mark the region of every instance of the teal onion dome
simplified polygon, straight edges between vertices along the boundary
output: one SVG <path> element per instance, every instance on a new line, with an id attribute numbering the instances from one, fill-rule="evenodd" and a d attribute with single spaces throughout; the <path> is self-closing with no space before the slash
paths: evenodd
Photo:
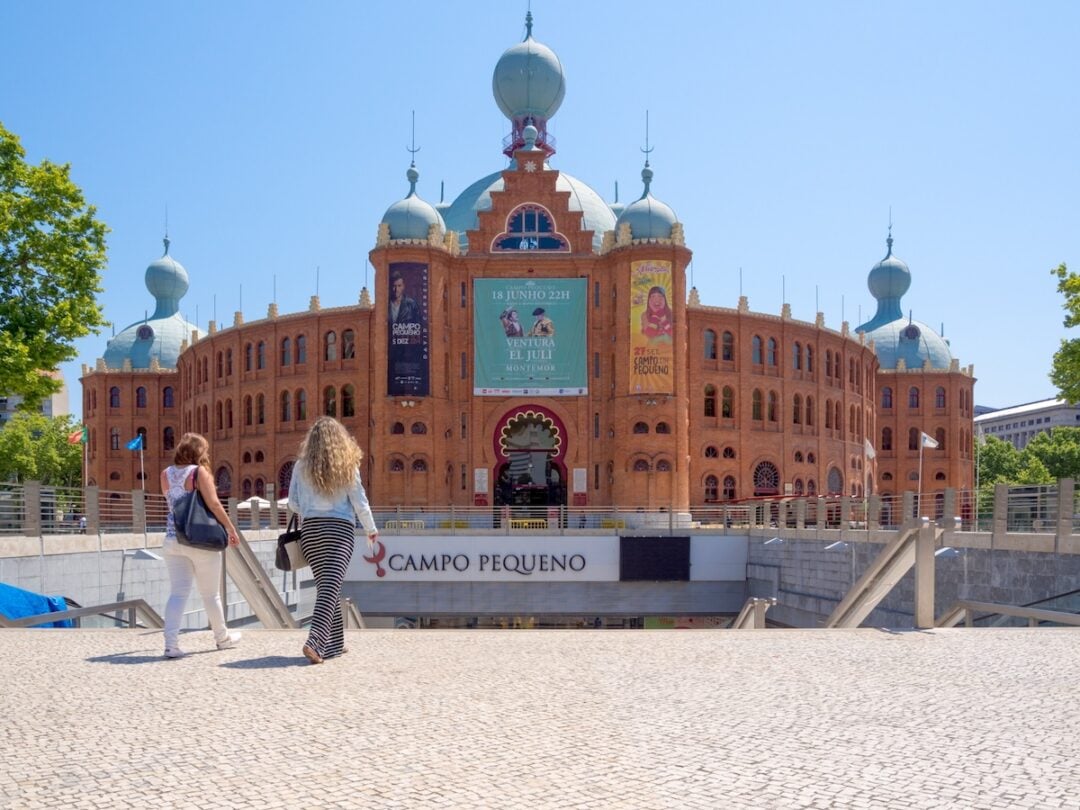
<path id="1" fill-rule="evenodd" d="M 532 117 L 546 121 L 559 109 L 565 94 L 565 79 L 561 62 L 552 50 L 532 37 L 532 17 L 530 12 L 526 17 L 527 33 L 524 41 L 506 50 L 495 65 L 492 82 L 493 94 L 502 113 L 511 120 Z"/>
<path id="2" fill-rule="evenodd" d="M 103 358 L 107 368 L 121 370 L 127 360 L 133 369 L 148 369 L 155 358 L 162 368 L 175 368 L 183 342 L 189 339 L 196 326 L 186 321 L 179 312 L 179 302 L 189 289 L 189 279 L 186 269 L 168 253 L 170 243 L 167 236 L 164 241 L 165 254 L 147 267 L 145 281 L 148 290 L 157 301 L 153 315 L 129 325 L 108 342 Z"/>
<path id="3" fill-rule="evenodd" d="M 903 316 L 901 298 L 911 286 L 911 274 L 907 265 L 892 254 L 893 238 L 887 237 L 888 254 L 872 268 L 868 276 L 868 288 L 879 304 L 874 317 L 855 329 L 874 342 L 875 353 L 882 369 L 895 369 L 902 359 L 907 368 L 921 368 L 928 360 L 931 367 L 937 369 L 949 369 L 953 358 L 947 341 L 926 324 Z"/>
<path id="4" fill-rule="evenodd" d="M 389 226 L 390 238 L 394 240 L 405 239 L 414 239 L 427 240 L 431 226 L 436 224 L 440 238 L 446 231 L 446 225 L 440 212 L 433 206 L 420 198 L 416 193 L 416 185 L 419 175 L 414 166 L 410 166 L 407 175 L 411 188 L 405 198 L 391 205 L 385 213 L 381 221 Z"/>
<path id="5" fill-rule="evenodd" d="M 629 224 L 632 239 L 667 239 L 671 237 L 674 224 L 678 221 L 674 211 L 666 204 L 653 197 L 650 190 L 653 173 L 647 163 L 642 172 L 644 188 L 642 197 L 626 206 L 616 220 L 615 229 L 617 233 L 623 224 Z"/>

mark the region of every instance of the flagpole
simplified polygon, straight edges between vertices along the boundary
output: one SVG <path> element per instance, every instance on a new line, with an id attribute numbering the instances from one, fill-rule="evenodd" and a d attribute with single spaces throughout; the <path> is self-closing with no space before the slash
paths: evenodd
<path id="1" fill-rule="evenodd" d="M 143 442 L 140 441 L 139 454 L 140 452 L 140 478 L 142 485 L 142 489 L 144 493 L 146 488 L 145 481 L 144 463 L 144 459 Z"/>
<path id="2" fill-rule="evenodd" d="M 922 504 L 921 500 L 923 463 L 923 454 L 925 442 L 920 431 L 919 444 L 919 460 L 918 481 L 917 502 L 916 517 L 922 517 Z"/>

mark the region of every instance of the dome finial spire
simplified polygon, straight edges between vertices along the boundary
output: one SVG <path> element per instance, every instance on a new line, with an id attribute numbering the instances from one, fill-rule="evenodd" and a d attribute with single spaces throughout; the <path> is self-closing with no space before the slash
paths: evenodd
<path id="1" fill-rule="evenodd" d="M 892 252 L 893 238 L 891 234 L 892 226 L 892 217 L 891 204 L 889 210 L 888 236 L 887 237 L 887 254 L 886 258 L 890 257 Z"/>
<path id="2" fill-rule="evenodd" d="M 530 39 L 532 36 L 533 18 L 531 12 L 531 7 L 527 10 L 526 21 L 526 35 L 525 40 Z"/>
<path id="3" fill-rule="evenodd" d="M 654 149 L 654 147 L 650 147 L 649 140 L 649 111 L 646 109 L 645 134 L 645 147 L 640 150 L 646 155 L 645 164 L 645 168 L 649 167 L 649 155 Z"/>
<path id="4" fill-rule="evenodd" d="M 168 207 L 166 203 L 165 210 L 165 223 L 163 243 L 164 245 L 164 255 L 167 255 L 169 250 L 170 242 L 168 235 Z"/>
<path id="5" fill-rule="evenodd" d="M 420 147 L 415 147 L 415 109 L 412 113 L 411 142 L 411 146 L 407 148 L 411 156 L 410 166 L 407 172 L 407 178 L 410 183 L 410 189 L 407 198 L 415 195 L 416 191 L 416 184 L 419 177 L 419 174 L 415 167 L 415 154 L 420 151 Z"/>

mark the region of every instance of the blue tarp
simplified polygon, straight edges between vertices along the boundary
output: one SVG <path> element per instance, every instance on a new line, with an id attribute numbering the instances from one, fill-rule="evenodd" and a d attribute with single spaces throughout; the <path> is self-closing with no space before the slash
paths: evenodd
<path id="1" fill-rule="evenodd" d="M 45 596 L 8 585 L 0 582 L 0 614 L 11 620 L 52 612 L 64 611 L 68 609 L 65 599 L 61 596 Z M 71 619 L 36 625 L 40 627 L 73 627 L 74 623 Z"/>

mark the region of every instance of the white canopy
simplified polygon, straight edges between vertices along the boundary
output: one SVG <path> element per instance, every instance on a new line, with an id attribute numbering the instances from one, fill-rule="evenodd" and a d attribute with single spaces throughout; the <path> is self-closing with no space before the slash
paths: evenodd
<path id="1" fill-rule="evenodd" d="M 251 510 L 256 504 L 260 510 L 269 509 L 270 505 L 269 501 L 257 496 L 254 496 L 237 504 L 237 508 L 243 510 Z"/>

